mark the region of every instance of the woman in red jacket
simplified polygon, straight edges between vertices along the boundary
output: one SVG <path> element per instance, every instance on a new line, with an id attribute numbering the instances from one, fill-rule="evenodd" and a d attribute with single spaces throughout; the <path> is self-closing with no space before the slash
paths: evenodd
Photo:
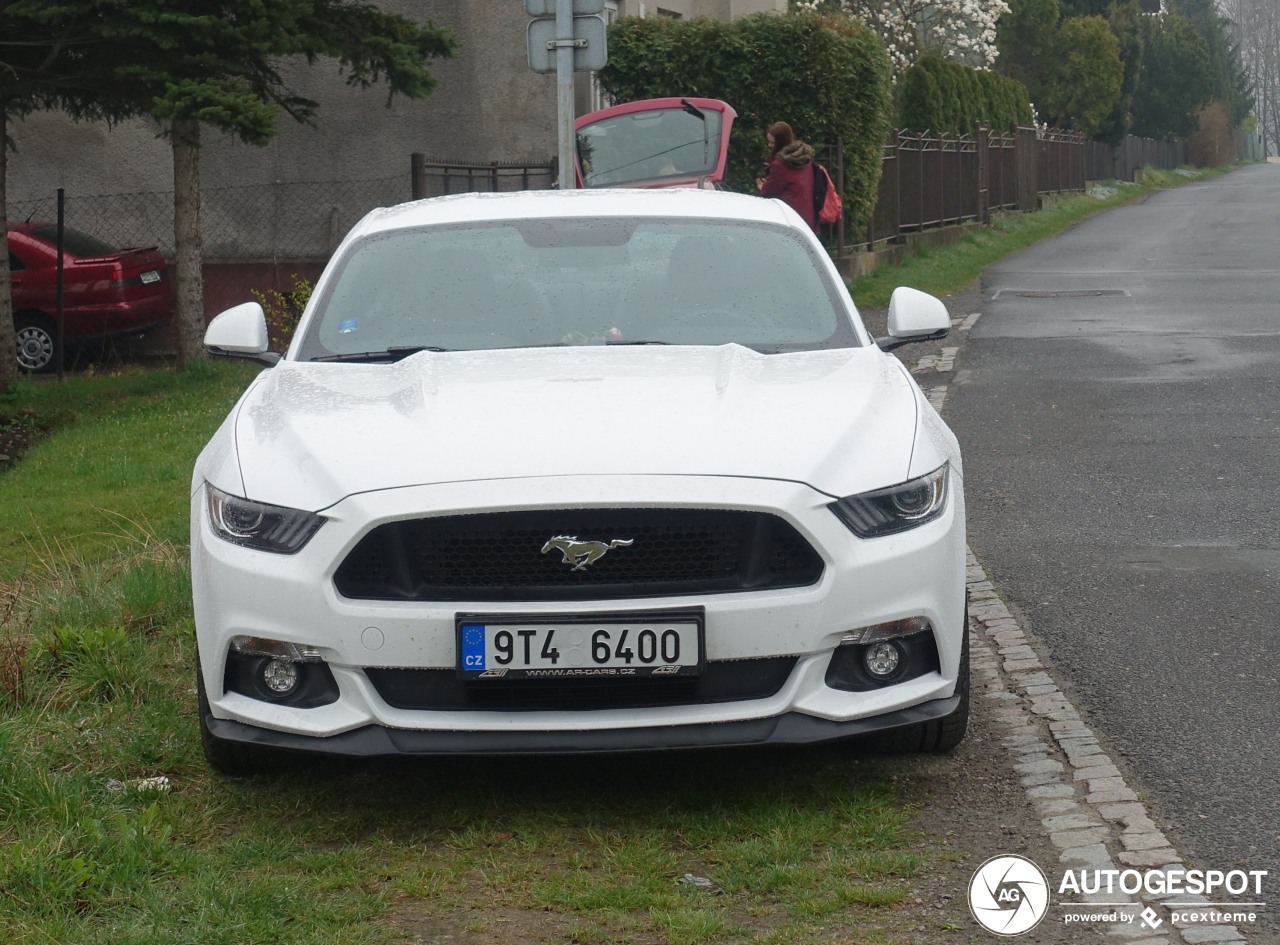
<path id="1" fill-rule="evenodd" d="M 766 176 L 756 182 L 762 196 L 780 198 L 797 212 L 817 234 L 818 221 L 814 206 L 813 148 L 802 141 L 796 139 L 790 124 L 780 121 L 769 126 L 766 136 L 770 151 L 770 159 Z"/>

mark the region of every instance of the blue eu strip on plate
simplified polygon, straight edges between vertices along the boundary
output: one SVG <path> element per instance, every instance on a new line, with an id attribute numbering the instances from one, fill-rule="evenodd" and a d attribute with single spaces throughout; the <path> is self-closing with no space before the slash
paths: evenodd
<path id="1" fill-rule="evenodd" d="M 487 668 L 486 662 L 484 628 L 483 624 L 464 624 L 462 628 L 462 667 L 468 670 L 483 670 Z"/>

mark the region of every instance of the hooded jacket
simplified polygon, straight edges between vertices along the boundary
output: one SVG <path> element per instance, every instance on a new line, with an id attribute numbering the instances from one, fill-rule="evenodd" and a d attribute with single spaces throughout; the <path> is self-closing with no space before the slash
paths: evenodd
<path id="1" fill-rule="evenodd" d="M 814 206 L 813 147 L 801 141 L 794 141 L 775 153 L 770 163 L 761 191 L 762 196 L 779 198 L 793 208 L 816 233 L 819 228 Z"/>

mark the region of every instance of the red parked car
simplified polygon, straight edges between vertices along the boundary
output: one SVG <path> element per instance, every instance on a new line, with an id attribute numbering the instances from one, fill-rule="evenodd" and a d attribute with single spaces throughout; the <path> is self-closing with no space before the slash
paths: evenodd
<path id="1" fill-rule="evenodd" d="M 138 334 L 170 320 L 174 309 L 173 286 L 163 258 L 155 247 L 118 249 L 83 233 L 64 228 L 63 247 L 63 285 L 64 337 L 68 346 L 119 335 Z M 21 369 L 33 372 L 48 371 L 56 365 L 56 280 L 57 270 L 56 227 L 51 223 L 10 224 L 8 240 L 18 364 Z"/>

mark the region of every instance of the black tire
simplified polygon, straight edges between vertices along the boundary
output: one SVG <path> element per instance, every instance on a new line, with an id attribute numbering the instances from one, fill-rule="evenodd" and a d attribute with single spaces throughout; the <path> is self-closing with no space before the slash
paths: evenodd
<path id="1" fill-rule="evenodd" d="M 201 669 L 197 662 L 196 673 L 197 679 L 198 713 L 201 742 L 205 758 L 210 767 L 220 774 L 231 777 L 246 777 L 273 771 L 276 767 L 276 756 L 268 749 L 218 738 L 211 732 L 208 723 L 210 709 Z"/>
<path id="2" fill-rule="evenodd" d="M 960 699 L 958 706 L 948 715 L 922 726 L 922 751 L 941 753 L 949 752 L 959 746 L 966 734 L 970 711 L 970 657 L 968 621 L 966 608 L 963 639 L 956 692 Z"/>
<path id="3" fill-rule="evenodd" d="M 962 646 L 956 692 L 961 699 L 956 708 L 946 716 L 916 725 L 891 730 L 872 737 L 869 745 L 876 750 L 892 754 L 923 753 L 944 753 L 955 749 L 965 738 L 970 711 L 970 657 L 968 615 L 966 605 Z"/>
<path id="4" fill-rule="evenodd" d="M 57 362 L 57 337 L 54 324 L 51 319 L 39 313 L 33 312 L 23 312 L 15 315 L 14 319 L 16 340 L 16 353 L 19 369 L 31 373 L 43 373 L 53 370 Z"/>

